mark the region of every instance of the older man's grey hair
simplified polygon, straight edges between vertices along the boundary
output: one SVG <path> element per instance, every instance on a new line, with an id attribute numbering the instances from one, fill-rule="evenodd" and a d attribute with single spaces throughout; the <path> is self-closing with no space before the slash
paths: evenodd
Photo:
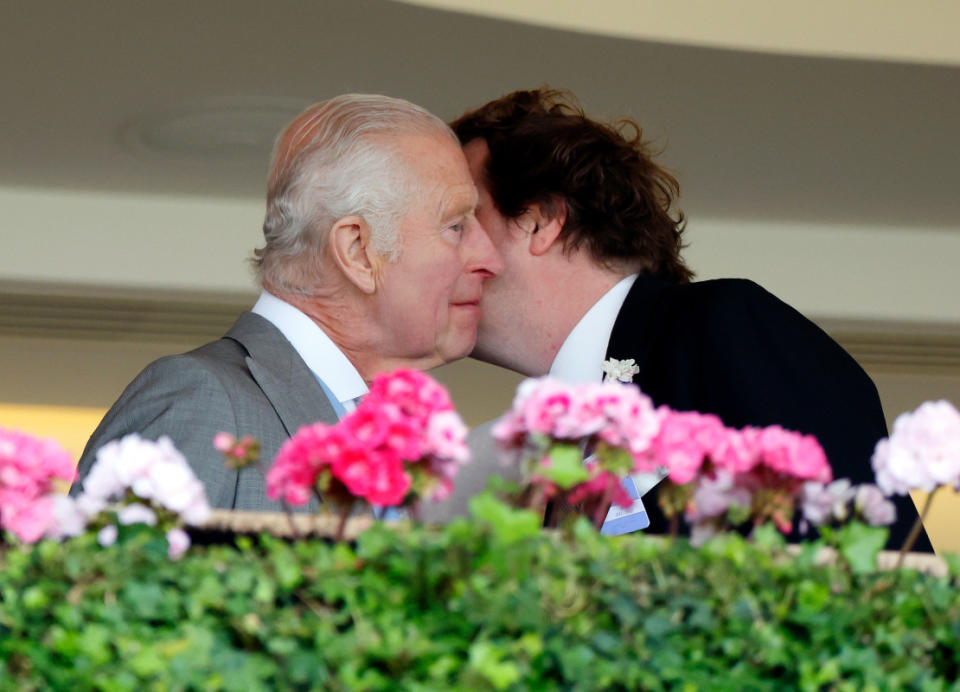
<path id="1" fill-rule="evenodd" d="M 416 177 L 404 164 L 395 147 L 398 136 L 442 133 L 459 142 L 444 122 L 421 107 L 404 100 L 380 95 L 347 94 L 310 106 L 290 123 L 275 142 L 267 189 L 267 208 L 263 229 L 265 245 L 254 251 L 253 262 L 262 286 L 277 292 L 311 296 L 322 282 L 320 260 L 331 228 L 338 219 L 353 215 L 362 217 L 370 227 L 372 249 L 394 262 L 399 255 L 401 241 L 397 233 L 407 205 L 419 192 Z"/>

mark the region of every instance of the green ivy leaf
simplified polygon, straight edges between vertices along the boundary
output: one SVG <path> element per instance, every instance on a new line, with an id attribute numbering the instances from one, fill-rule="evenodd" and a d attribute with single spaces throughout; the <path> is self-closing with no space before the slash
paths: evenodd
<path id="1" fill-rule="evenodd" d="M 785 546 L 786 542 L 782 532 L 777 529 L 775 525 L 771 523 L 767 523 L 757 527 L 753 530 L 751 538 L 756 546 L 765 550 L 777 550 L 781 549 Z"/>
<path id="2" fill-rule="evenodd" d="M 556 444 L 549 449 L 548 456 L 551 463 L 548 467 L 540 466 L 538 472 L 564 489 L 569 489 L 578 484 L 587 480 L 590 476 L 584 467 L 582 454 L 578 446 L 567 444 Z"/>
<path id="3" fill-rule="evenodd" d="M 858 521 L 854 521 L 841 528 L 837 533 L 840 552 L 855 573 L 860 574 L 866 574 L 876 570 L 877 556 L 887 542 L 888 530 L 883 527 L 872 527 Z"/>
<path id="4" fill-rule="evenodd" d="M 491 642 L 481 641 L 471 645 L 469 654 L 470 666 L 492 684 L 495 689 L 503 690 L 519 680 L 521 674 L 518 667 L 514 662 L 502 660 L 506 652 Z"/>
<path id="5" fill-rule="evenodd" d="M 502 542 L 509 544 L 538 534 L 543 520 L 532 510 L 520 510 L 512 508 L 496 498 L 487 491 L 473 497 L 469 504 L 471 515 L 489 524 L 494 532 Z"/>

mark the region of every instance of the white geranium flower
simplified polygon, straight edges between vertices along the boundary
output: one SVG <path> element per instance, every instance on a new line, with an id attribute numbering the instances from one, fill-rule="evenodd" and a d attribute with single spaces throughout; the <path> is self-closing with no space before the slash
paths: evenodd
<path id="1" fill-rule="evenodd" d="M 86 528 L 87 518 L 75 499 L 67 495 L 55 495 L 53 502 L 53 511 L 54 521 L 45 534 L 49 537 L 57 540 L 65 538 L 78 536 L 83 533 Z"/>
<path id="2" fill-rule="evenodd" d="M 174 528 L 167 532 L 166 537 L 168 541 L 168 557 L 172 560 L 178 560 L 187 550 L 191 544 L 190 536 L 183 530 L 178 528 Z"/>
<path id="3" fill-rule="evenodd" d="M 609 358 L 603 363 L 601 367 L 604 373 L 603 382 L 618 381 L 628 383 L 632 382 L 634 375 L 639 374 L 639 368 L 636 364 L 634 359 L 618 360 L 613 358 Z"/>
<path id="4" fill-rule="evenodd" d="M 103 446 L 97 453 L 97 459 L 83 483 L 84 492 L 77 498 L 78 508 L 88 517 L 93 517 L 108 506 L 110 500 L 120 498 L 130 489 L 138 497 L 179 514 L 182 520 L 192 524 L 203 522 L 209 515 L 210 509 L 202 482 L 198 479 L 184 456 L 178 451 L 170 438 L 164 436 L 155 441 L 145 439 L 136 434 L 131 434 Z M 144 504 L 132 504 L 119 510 L 118 514 L 123 524 L 139 522 L 155 525 L 157 520 L 156 514 Z"/>
<path id="5" fill-rule="evenodd" d="M 151 526 L 155 526 L 157 522 L 157 517 L 155 512 L 144 504 L 138 503 L 132 503 L 121 508 L 117 513 L 118 522 L 122 525 L 128 525 L 136 523 L 142 523 Z"/>
<path id="6" fill-rule="evenodd" d="M 858 487 L 856 491 L 855 508 L 868 523 L 875 526 L 884 526 L 892 524 L 896 519 L 896 509 L 894 504 L 885 498 L 881 490 L 876 485 L 865 484 Z"/>
<path id="7" fill-rule="evenodd" d="M 849 515 L 849 505 L 857 490 L 848 479 L 839 479 L 827 485 L 817 482 L 806 482 L 803 487 L 802 508 L 804 518 L 815 526 L 822 526 L 833 521 L 845 522 Z"/>
<path id="8" fill-rule="evenodd" d="M 913 412 L 901 414 L 896 420 L 890 437 L 879 442 L 873 455 L 873 464 L 878 484 L 885 494 L 907 494 L 912 488 L 931 492 L 941 485 L 960 487 L 960 413 L 948 401 L 924 402 Z"/>
<path id="9" fill-rule="evenodd" d="M 98 533 L 98 543 L 103 547 L 108 547 L 112 545 L 116 542 L 118 535 L 118 530 L 116 525 L 108 524 L 101 529 Z"/>

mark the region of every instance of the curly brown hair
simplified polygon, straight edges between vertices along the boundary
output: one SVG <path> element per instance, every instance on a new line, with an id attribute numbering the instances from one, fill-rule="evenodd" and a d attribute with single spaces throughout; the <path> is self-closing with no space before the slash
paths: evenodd
<path id="1" fill-rule="evenodd" d="M 555 214 L 557 198 L 564 201 L 568 212 L 561 237 L 567 251 L 584 245 L 594 259 L 610 266 L 622 266 L 682 283 L 690 280 L 693 275 L 680 256 L 685 219 L 681 210 L 671 210 L 679 193 L 678 181 L 652 159 L 654 154 L 636 122 L 625 118 L 608 125 L 587 118 L 571 92 L 545 88 L 513 92 L 462 115 L 450 125 L 464 145 L 480 137 L 490 148 L 485 181 L 500 213 L 509 218 L 519 218 L 532 204 L 538 204 L 548 214 Z"/>

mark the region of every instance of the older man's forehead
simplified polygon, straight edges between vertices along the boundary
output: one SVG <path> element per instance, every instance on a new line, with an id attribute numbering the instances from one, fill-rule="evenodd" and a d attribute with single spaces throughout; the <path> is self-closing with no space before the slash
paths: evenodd
<path id="1" fill-rule="evenodd" d="M 470 214 L 475 211 L 479 203 L 479 197 L 475 186 L 470 182 L 441 183 L 437 209 L 440 217 L 445 218 Z"/>

